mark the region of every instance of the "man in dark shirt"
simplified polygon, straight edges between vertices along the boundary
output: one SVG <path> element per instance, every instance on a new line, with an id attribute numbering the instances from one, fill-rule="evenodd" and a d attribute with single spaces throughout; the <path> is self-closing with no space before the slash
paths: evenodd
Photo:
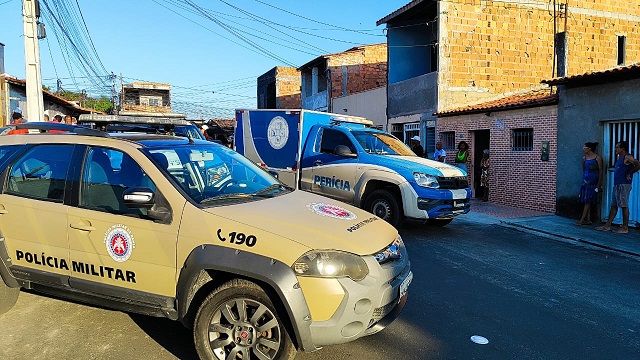
<path id="1" fill-rule="evenodd" d="M 424 151 L 422 146 L 420 143 L 420 137 L 416 135 L 411 138 L 411 148 L 414 153 L 418 156 L 420 157 L 424 157 Z"/>

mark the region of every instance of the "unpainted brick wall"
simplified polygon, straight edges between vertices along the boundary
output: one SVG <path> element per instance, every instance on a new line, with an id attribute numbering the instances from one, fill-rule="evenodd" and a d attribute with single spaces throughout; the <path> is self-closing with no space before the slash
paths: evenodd
<path id="1" fill-rule="evenodd" d="M 296 109 L 301 108 L 301 74 L 296 68 L 290 67 L 276 67 L 276 98 L 277 108 L 282 109 Z"/>
<path id="2" fill-rule="evenodd" d="M 330 55 L 327 60 L 327 65 L 330 72 L 331 80 L 331 98 L 334 98 L 343 96 L 343 66 L 346 66 L 347 72 L 347 84 L 346 95 L 348 95 L 380 87 L 385 85 L 387 80 L 387 44 L 379 44 L 367 45 L 358 49 L 336 54 Z"/>
<path id="3" fill-rule="evenodd" d="M 449 0 L 440 2 L 441 40 L 439 45 L 440 57 L 439 86 L 439 112 L 463 105 L 481 102 L 498 94 L 508 93 L 529 88 L 542 80 L 553 78 L 554 49 L 554 22 L 553 3 L 549 1 L 515 1 Z M 566 11 L 559 5 L 564 1 L 558 0 L 555 20 L 555 32 L 567 32 L 567 75 L 574 75 L 592 71 L 600 71 L 617 66 L 618 36 L 626 35 L 626 65 L 640 61 L 640 2 L 636 0 L 606 0 L 570 2 Z"/>
<path id="4" fill-rule="evenodd" d="M 474 146 L 472 135 L 474 130 L 490 130 L 490 201 L 510 206 L 548 212 L 555 212 L 557 151 L 557 105 L 496 112 L 488 116 L 483 113 L 438 118 L 437 133 L 455 131 L 456 144 L 462 140 L 467 141 L 473 150 Z M 512 129 L 533 128 L 533 151 L 512 151 Z M 549 161 L 541 161 L 541 145 L 543 141 L 550 141 Z M 449 151 L 447 155 L 447 162 L 453 164 L 455 151 Z"/>

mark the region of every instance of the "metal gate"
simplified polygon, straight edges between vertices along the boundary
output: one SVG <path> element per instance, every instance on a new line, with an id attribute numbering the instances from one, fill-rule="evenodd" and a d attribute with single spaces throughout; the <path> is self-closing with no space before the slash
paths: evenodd
<path id="1" fill-rule="evenodd" d="M 422 142 L 422 136 L 420 136 L 420 124 L 418 123 L 405 123 L 404 126 L 404 137 L 405 135 L 404 141 L 405 143 L 410 144 L 410 140 L 413 136 L 417 136 L 416 135 L 421 137 L 421 144 Z"/>
<path id="2" fill-rule="evenodd" d="M 601 218 L 605 221 L 607 219 L 611 203 L 613 183 L 613 176 L 617 157 L 615 151 L 615 144 L 620 141 L 624 140 L 628 142 L 629 146 L 628 152 L 637 159 L 640 157 L 640 120 L 632 120 L 630 121 L 622 121 L 608 122 L 604 129 L 604 134 L 603 159 L 605 167 L 605 188 Z M 640 172 L 633 176 L 632 187 L 629 200 L 629 226 L 637 226 L 640 222 Z M 617 215 L 614 220 L 615 225 L 622 223 L 622 212 L 618 211 Z"/>

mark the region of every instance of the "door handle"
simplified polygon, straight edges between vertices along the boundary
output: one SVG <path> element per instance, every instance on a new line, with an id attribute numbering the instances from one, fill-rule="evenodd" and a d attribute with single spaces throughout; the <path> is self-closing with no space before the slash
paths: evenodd
<path id="1" fill-rule="evenodd" d="M 91 224 L 90 223 L 86 223 L 82 222 L 80 223 L 70 224 L 69 226 L 72 228 L 77 229 L 83 231 L 92 231 L 96 230 L 96 228 L 91 226 Z"/>
<path id="2" fill-rule="evenodd" d="M 8 212 L 4 206 L 5 205 L 1 205 L 0 203 L 0 215 L 5 214 L 9 213 Z"/>
<path id="3" fill-rule="evenodd" d="M 315 160 L 314 164 L 317 166 L 321 165 L 324 163 L 320 160 Z"/>

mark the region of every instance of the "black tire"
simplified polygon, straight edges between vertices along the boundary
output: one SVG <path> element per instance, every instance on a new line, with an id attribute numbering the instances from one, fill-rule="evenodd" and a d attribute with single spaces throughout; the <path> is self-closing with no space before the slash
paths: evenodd
<path id="1" fill-rule="evenodd" d="M 386 190 L 379 189 L 374 191 L 368 196 L 364 206 L 364 209 L 381 218 L 397 228 L 401 226 L 404 219 L 404 215 L 401 207 L 396 197 L 390 192 Z"/>
<path id="2" fill-rule="evenodd" d="M 433 226 L 442 227 L 447 225 L 454 219 L 428 219 L 427 222 L 427 224 Z"/>
<path id="3" fill-rule="evenodd" d="M 11 288 L 7 286 L 0 276 L 0 316 L 8 311 L 14 306 L 17 301 L 20 292 L 20 288 Z"/>
<path id="4" fill-rule="evenodd" d="M 213 291 L 202 303 L 195 318 L 194 329 L 194 340 L 197 353 L 201 359 L 241 359 L 245 360 L 254 359 L 274 359 L 289 360 L 295 358 L 296 350 L 281 318 L 277 313 L 273 304 L 265 292 L 256 284 L 245 280 L 235 279 L 224 284 Z M 259 358 L 256 352 L 262 352 Z M 259 332 L 261 326 L 265 327 Z"/>

